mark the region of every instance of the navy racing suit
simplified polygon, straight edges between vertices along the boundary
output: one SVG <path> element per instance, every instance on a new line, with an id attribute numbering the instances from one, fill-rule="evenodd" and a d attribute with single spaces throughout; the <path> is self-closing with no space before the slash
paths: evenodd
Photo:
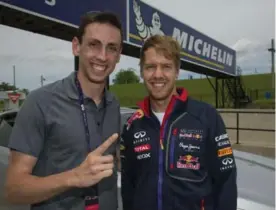
<path id="1" fill-rule="evenodd" d="M 181 88 L 177 88 L 179 95 L 173 96 L 166 110 L 163 121 L 161 124 L 150 108 L 150 103 L 148 97 L 139 104 L 140 109 L 135 112 L 128 120 L 124 126 L 120 141 L 121 159 L 122 168 L 121 187 L 123 206 L 123 210 L 237 210 L 237 202 L 236 165 L 231 145 L 222 119 L 215 108 L 205 103 L 197 101 L 187 96 L 187 91 Z"/>

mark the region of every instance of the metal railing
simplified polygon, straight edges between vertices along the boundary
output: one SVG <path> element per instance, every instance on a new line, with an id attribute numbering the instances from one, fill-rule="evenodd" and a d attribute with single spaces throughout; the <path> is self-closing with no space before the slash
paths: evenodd
<path id="1" fill-rule="evenodd" d="M 271 114 L 275 115 L 275 112 L 273 111 L 262 111 L 264 112 L 258 111 L 242 111 L 234 110 L 236 111 L 224 110 L 218 110 L 220 114 L 236 114 L 236 127 L 227 127 L 226 125 L 226 129 L 235 130 L 236 130 L 236 144 L 240 144 L 239 135 L 240 137 L 240 131 L 256 131 L 271 132 L 275 132 L 275 129 L 270 129 L 252 128 L 248 128 L 240 127 L 240 114 Z"/>
<path id="2" fill-rule="evenodd" d="M 240 144 L 240 138 L 239 140 L 240 135 L 240 131 L 256 131 L 271 132 L 275 132 L 275 129 L 268 129 L 254 128 L 250 128 L 240 127 L 240 114 L 271 114 L 275 115 L 275 111 L 267 111 L 265 110 L 261 111 L 257 111 L 247 110 L 249 111 L 241 110 L 220 110 L 220 108 L 218 111 L 221 115 L 222 113 L 227 114 L 235 114 L 236 118 L 236 127 L 227 127 L 226 125 L 226 129 L 232 130 L 236 130 L 236 144 Z M 137 107 L 135 106 L 132 107 L 130 107 L 128 108 L 137 109 Z"/>

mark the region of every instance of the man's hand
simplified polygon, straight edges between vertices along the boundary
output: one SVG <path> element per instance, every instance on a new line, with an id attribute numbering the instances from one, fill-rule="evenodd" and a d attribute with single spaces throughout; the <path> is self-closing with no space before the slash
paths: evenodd
<path id="1" fill-rule="evenodd" d="M 113 156 L 109 155 L 105 156 L 102 154 L 118 139 L 118 134 L 114 134 L 105 141 L 105 142 L 87 156 L 86 160 L 78 167 L 69 171 L 44 177 L 38 177 L 31 174 L 32 170 L 36 163 L 37 159 L 31 156 L 15 151 L 11 151 L 10 163 L 8 168 L 5 195 L 6 199 L 11 203 L 24 204 L 33 204 L 48 200 L 54 196 L 64 192 L 74 187 L 86 187 L 94 185 L 104 178 L 112 175 L 114 165 L 113 160 Z"/>
<path id="2" fill-rule="evenodd" d="M 71 186 L 83 188 L 81 187 L 88 187 L 96 184 L 101 180 L 106 177 L 110 177 L 113 173 L 114 161 L 114 157 L 111 155 L 103 155 L 106 150 L 117 140 L 118 136 L 118 134 L 116 133 L 109 137 L 105 142 L 92 152 L 88 154 L 87 158 L 84 161 L 80 166 L 72 170 L 73 174 L 74 174 L 73 178 L 69 180 L 69 185 Z"/>

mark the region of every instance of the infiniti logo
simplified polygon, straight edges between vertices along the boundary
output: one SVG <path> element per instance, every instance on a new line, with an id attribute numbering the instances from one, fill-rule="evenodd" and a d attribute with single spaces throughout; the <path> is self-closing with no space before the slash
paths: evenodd
<path id="1" fill-rule="evenodd" d="M 145 137 L 146 133 L 145 131 L 139 131 L 141 132 L 136 132 L 134 135 L 134 136 L 136 139 Z"/>
<path id="2" fill-rule="evenodd" d="M 45 3 L 50 6 L 55 6 L 56 4 L 56 0 L 45 0 Z"/>
<path id="3" fill-rule="evenodd" d="M 233 159 L 231 158 L 226 158 L 222 161 L 223 165 L 229 165 L 233 163 Z"/>

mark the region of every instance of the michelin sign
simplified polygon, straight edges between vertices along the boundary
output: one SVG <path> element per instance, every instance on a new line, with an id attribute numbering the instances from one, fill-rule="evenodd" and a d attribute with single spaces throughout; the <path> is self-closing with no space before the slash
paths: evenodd
<path id="1" fill-rule="evenodd" d="M 69 0 L 70 1 L 54 0 L 39 0 L 33 1 L 29 0 L 0 0 L 0 6 L 3 6 L 29 13 L 33 15 L 49 19 L 53 21 L 68 25 L 75 28 L 79 24 L 80 16 L 84 13 L 90 11 L 111 11 L 119 15 L 122 21 L 124 36 L 124 42 L 136 45 L 141 46 L 146 39 L 155 34 L 166 35 L 171 36 L 177 40 L 182 48 L 181 57 L 184 61 L 205 67 L 213 71 L 223 72 L 224 74 L 235 75 L 236 59 L 236 55 L 235 51 L 186 25 L 153 8 L 139 0 L 116 0 L 116 4 L 114 0 L 89 1 Z"/>
<path id="2" fill-rule="evenodd" d="M 159 34 L 172 36 L 174 38 L 178 41 L 182 49 L 181 55 L 183 60 L 192 63 L 206 67 L 213 70 L 223 72 L 231 75 L 235 75 L 236 59 L 236 55 L 235 51 L 224 45 L 208 37 L 188 26 L 178 21 L 155 9 L 140 1 L 130 0 L 129 3 L 129 26 L 128 41 L 133 44 L 141 46 L 146 39 L 153 35 Z"/>

